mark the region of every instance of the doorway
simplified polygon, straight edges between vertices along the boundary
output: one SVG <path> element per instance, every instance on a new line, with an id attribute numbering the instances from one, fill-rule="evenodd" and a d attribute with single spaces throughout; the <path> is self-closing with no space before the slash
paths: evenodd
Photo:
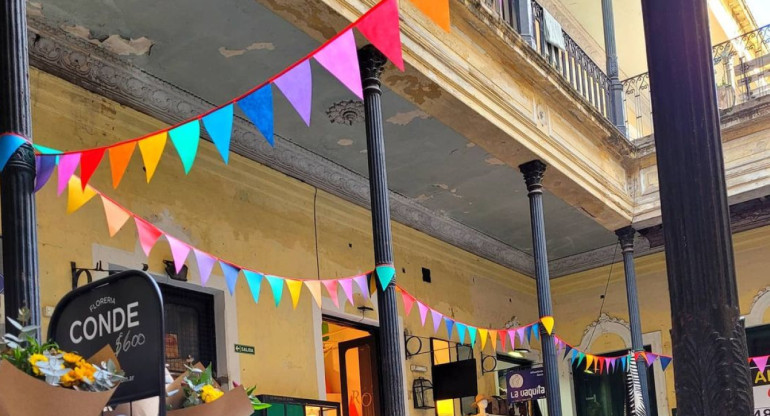
<path id="1" fill-rule="evenodd" d="M 365 326 L 331 318 L 324 317 L 322 324 L 322 333 L 327 400 L 339 403 L 342 410 L 342 416 L 379 416 L 379 396 L 376 328 Z"/>

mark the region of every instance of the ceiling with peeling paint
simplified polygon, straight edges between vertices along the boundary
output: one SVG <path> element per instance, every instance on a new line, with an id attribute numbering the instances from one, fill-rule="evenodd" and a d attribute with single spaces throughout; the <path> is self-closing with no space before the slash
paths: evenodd
<path id="1" fill-rule="evenodd" d="M 222 103 L 270 77 L 317 47 L 319 43 L 253 0 L 195 1 L 193 8 L 190 0 L 39 0 L 39 7 L 30 8 L 50 23 L 113 52 L 149 73 L 213 103 Z M 446 216 L 516 248 L 531 254 L 531 243 L 527 196 L 521 175 L 514 169 L 501 163 L 454 131 L 421 111 L 413 104 L 386 89 L 383 98 L 389 184 L 392 190 L 416 201 L 440 215 Z M 313 62 L 314 97 L 311 127 L 307 129 L 282 95 L 275 93 L 276 146 L 288 140 L 363 176 L 367 176 L 366 143 L 360 103 L 330 75 Z M 554 260 L 616 243 L 615 236 L 583 214 L 547 192 L 545 200 L 549 257 Z"/>

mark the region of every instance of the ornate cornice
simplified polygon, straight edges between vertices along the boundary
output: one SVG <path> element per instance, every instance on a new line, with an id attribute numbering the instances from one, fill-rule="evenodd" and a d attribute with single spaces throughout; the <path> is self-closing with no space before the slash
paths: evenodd
<path id="1" fill-rule="evenodd" d="M 30 62 L 34 67 L 169 124 L 176 123 L 212 108 L 212 104 L 161 80 L 119 59 L 96 46 L 76 38 L 35 18 L 30 18 Z M 276 148 L 272 148 L 262 140 L 258 140 L 250 121 L 235 117 L 231 148 L 232 151 L 360 206 L 369 208 L 369 190 L 366 178 L 315 154 L 287 140 L 282 140 Z M 533 276 L 533 264 L 531 256 L 446 217 L 437 214 L 414 201 L 391 191 L 391 213 L 394 220 L 486 259 L 529 276 Z"/>

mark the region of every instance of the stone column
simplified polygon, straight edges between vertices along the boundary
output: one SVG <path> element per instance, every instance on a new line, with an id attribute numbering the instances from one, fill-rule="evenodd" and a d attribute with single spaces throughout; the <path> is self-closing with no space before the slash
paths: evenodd
<path id="1" fill-rule="evenodd" d="M 619 67 L 616 46 L 614 22 L 614 16 L 612 0 L 601 0 L 606 57 L 606 67 L 609 84 L 607 96 L 607 104 L 608 116 L 611 122 L 625 135 L 627 135 L 627 130 L 625 122 L 626 113 L 625 110 L 623 86 L 619 78 Z"/>

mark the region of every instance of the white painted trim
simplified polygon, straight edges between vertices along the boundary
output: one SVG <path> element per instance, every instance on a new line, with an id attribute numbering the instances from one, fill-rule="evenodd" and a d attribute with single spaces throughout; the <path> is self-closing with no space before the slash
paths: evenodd
<path id="1" fill-rule="evenodd" d="M 749 313 L 745 317 L 745 327 L 748 328 L 758 326 L 765 324 L 764 319 L 765 312 L 770 308 L 770 285 L 760 290 L 754 298 L 751 305 Z"/>
<path id="2" fill-rule="evenodd" d="M 320 308 L 314 303 L 312 307 L 313 331 L 314 344 L 316 367 L 316 375 L 318 386 L 318 396 L 319 400 L 326 400 L 325 365 L 323 347 L 323 315 Z"/>

